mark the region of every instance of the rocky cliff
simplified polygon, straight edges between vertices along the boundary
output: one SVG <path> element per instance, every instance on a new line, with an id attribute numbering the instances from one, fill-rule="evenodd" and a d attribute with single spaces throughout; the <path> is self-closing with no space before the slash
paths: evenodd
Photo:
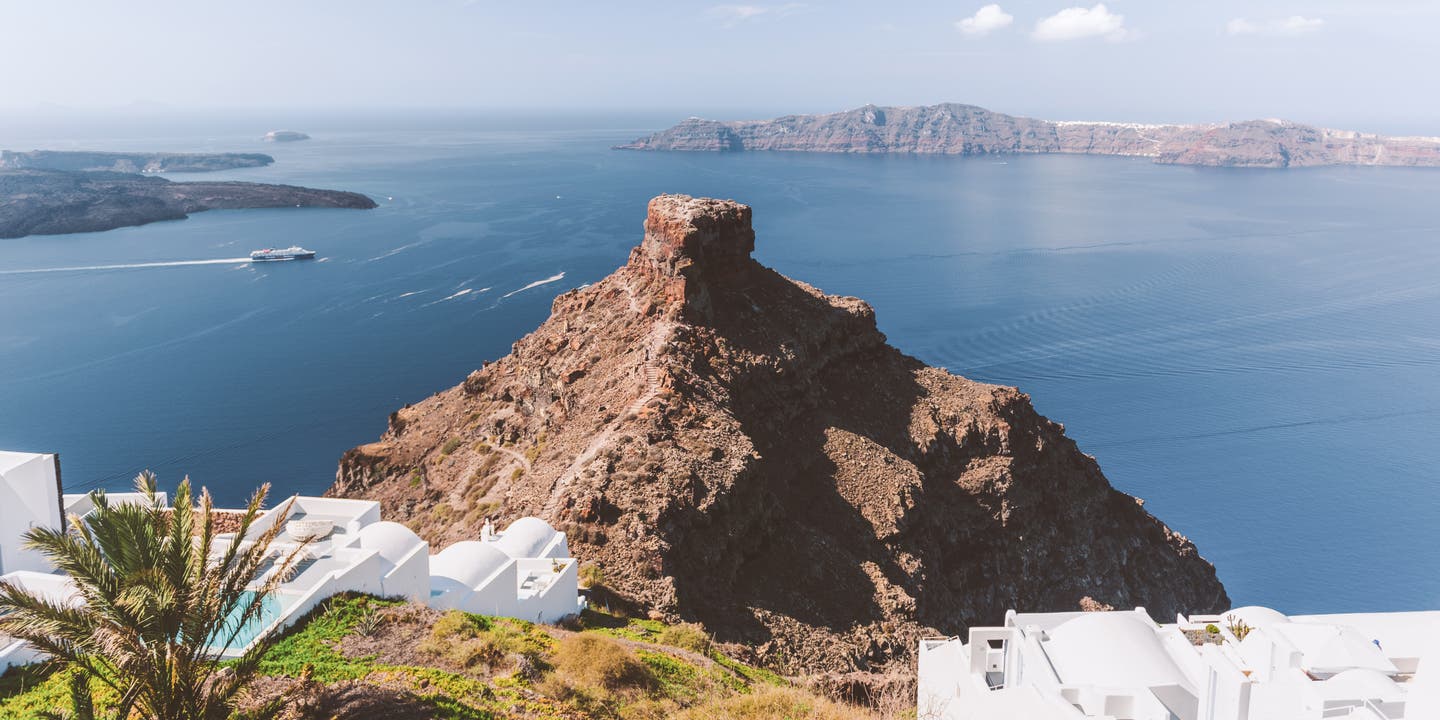
<path id="1" fill-rule="evenodd" d="M 770 664 L 795 671 L 870 669 L 910 654 L 920 633 L 956 633 L 972 623 L 999 623 L 1006 609 L 1072 610 L 1098 603 L 1147 607 L 1157 615 L 1228 608 L 1225 590 L 1193 544 L 1144 511 L 1140 501 L 1111 487 L 1097 464 L 1014 388 L 980 384 L 925 365 L 887 345 L 870 306 L 859 299 L 827 295 L 755 262 L 750 208 L 728 201 L 662 195 L 650 202 L 643 241 L 620 269 L 601 282 L 557 296 L 549 320 L 457 386 L 394 412 L 380 441 L 349 450 L 341 461 L 332 495 L 380 499 L 387 517 L 408 523 L 435 545 L 476 537 L 486 516 L 541 515 L 569 533 L 576 557 L 601 567 L 611 590 L 666 619 L 700 620 L 723 641 L 745 642 Z"/>
<path id="2" fill-rule="evenodd" d="M 357 193 L 281 185 L 240 182 L 172 182 L 160 177 L 108 172 L 75 172 L 48 170 L 0 170 L 0 239 L 33 235 L 100 231 L 164 220 L 182 219 L 192 213 L 215 209 L 315 207 L 369 209 L 377 206 L 370 198 Z"/>
<path id="3" fill-rule="evenodd" d="M 271 156 L 257 153 L 132 153 L 34 150 L 26 152 L 0 151 L 0 169 L 42 169 L 72 171 L 107 171 L 131 173 L 168 173 L 201 172 L 266 166 L 275 162 Z"/>
<path id="4" fill-rule="evenodd" d="M 845 112 L 823 115 L 793 115 L 765 121 L 717 121 L 691 118 L 671 128 L 625 145 L 620 149 L 696 151 L 772 150 L 859 153 L 928 153 L 970 155 L 1016 153 L 1063 153 L 1149 157 L 1166 164 L 1273 168 L 1342 165 L 1440 166 L 1440 138 L 1395 137 L 1319 128 L 1288 122 L 1266 120 L 1214 125 L 1156 125 L 1086 122 L 1053 122 L 1003 114 L 968 105 L 946 104 L 924 107 L 864 107 Z"/>

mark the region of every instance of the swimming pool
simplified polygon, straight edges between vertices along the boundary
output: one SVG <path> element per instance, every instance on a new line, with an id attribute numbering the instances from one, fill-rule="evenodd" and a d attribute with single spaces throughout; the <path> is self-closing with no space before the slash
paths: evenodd
<path id="1" fill-rule="evenodd" d="M 218 654 L 223 654 L 227 651 L 242 652 L 259 637 L 277 620 L 284 616 L 296 599 L 290 596 L 273 593 L 261 599 L 261 607 L 259 616 L 243 626 L 228 646 L 210 644 L 210 650 Z M 221 632 L 212 641 L 223 642 L 220 636 L 226 635 L 238 622 L 238 618 L 254 596 L 254 592 L 246 591 L 242 602 L 238 603 L 226 621 Z"/>

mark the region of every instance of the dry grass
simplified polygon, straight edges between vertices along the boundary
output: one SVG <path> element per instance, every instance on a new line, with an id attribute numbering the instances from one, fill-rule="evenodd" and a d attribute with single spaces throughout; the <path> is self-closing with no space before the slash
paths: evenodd
<path id="1" fill-rule="evenodd" d="M 677 625 L 667 626 L 655 637 L 658 643 L 691 651 L 701 655 L 708 655 L 712 646 L 712 640 L 700 624 L 683 623 Z"/>
<path id="2" fill-rule="evenodd" d="M 749 694 L 718 698 L 691 707 L 669 716 L 677 720 L 874 720 L 874 715 L 862 709 L 828 700 L 797 688 L 785 687 L 767 687 Z"/>
<path id="3" fill-rule="evenodd" d="M 524 632 L 513 625 L 505 622 L 488 623 L 479 617 L 450 609 L 433 624 L 429 636 L 418 646 L 422 653 L 443 658 L 462 668 L 482 666 L 493 669 L 512 662 L 516 656 L 524 656 L 530 653 Z"/>
<path id="4" fill-rule="evenodd" d="M 591 634 L 576 634 L 562 640 L 554 653 L 553 662 L 557 673 L 568 680 L 582 685 L 613 690 L 645 687 L 652 683 L 651 674 L 628 647 L 608 637 Z"/>

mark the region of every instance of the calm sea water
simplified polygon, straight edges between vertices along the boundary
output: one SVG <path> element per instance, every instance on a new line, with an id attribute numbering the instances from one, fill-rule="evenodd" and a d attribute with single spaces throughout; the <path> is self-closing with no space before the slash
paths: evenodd
<path id="1" fill-rule="evenodd" d="M 1440 192 L 1440 171 L 1347 168 L 1280 172 L 1160 167 L 1141 160 L 1072 157 L 946 158 L 625 153 L 607 149 L 645 129 L 574 121 L 421 123 L 382 118 L 367 124 L 311 121 L 311 142 L 262 147 L 278 158 L 274 167 L 201 176 L 303 184 L 365 191 L 382 204 L 377 211 L 271 210 L 203 213 L 185 221 L 92 234 L 0 241 L 0 448 L 61 452 L 66 488 L 122 487 L 144 467 L 173 483 L 186 473 L 232 503 L 263 481 L 286 493 L 323 491 L 343 450 L 378 437 L 391 410 L 454 384 L 546 318 L 553 295 L 609 274 L 639 239 L 646 200 L 662 191 L 729 197 L 754 205 L 759 260 L 832 292 L 865 297 L 893 343 L 924 360 L 980 380 L 1017 385 L 1100 461 L 1112 482 L 1199 544 L 1238 602 L 1267 604 L 1289 612 L 1440 608 L 1440 441 L 1440 238 L 1434 200 Z M 267 126 L 136 124 L 111 133 L 42 126 L 0 137 L 0 146 L 251 151 Z M 252 266 L 230 261 L 257 247 L 295 243 L 319 250 L 320 262 Z M 215 264 L 16 272 L 218 259 Z"/>

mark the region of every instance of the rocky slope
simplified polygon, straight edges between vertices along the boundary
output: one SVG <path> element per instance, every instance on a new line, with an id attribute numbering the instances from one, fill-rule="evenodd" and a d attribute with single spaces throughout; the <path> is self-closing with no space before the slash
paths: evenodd
<path id="1" fill-rule="evenodd" d="M 1319 128 L 1289 122 L 1265 120 L 1213 125 L 1154 125 L 1087 122 L 1055 122 L 1008 115 L 969 105 L 946 104 L 924 107 L 866 107 L 828 115 L 793 115 L 765 121 L 717 121 L 691 118 L 671 128 L 625 145 L 620 149 L 699 151 L 771 150 L 856 153 L 929 153 L 971 155 L 1010 153 L 1063 153 L 1149 157 L 1166 164 L 1273 168 L 1340 165 L 1440 166 L 1440 138 L 1395 137 Z"/>
<path id="2" fill-rule="evenodd" d="M 574 554 L 601 567 L 612 591 L 665 619 L 699 620 L 723 641 L 747 643 L 770 665 L 795 672 L 867 670 L 910 654 L 920 633 L 956 633 L 972 623 L 999 623 L 1006 609 L 1071 610 L 1100 603 L 1145 606 L 1157 615 L 1228 608 L 1225 590 L 1192 544 L 1147 513 L 1137 499 L 1112 489 L 1097 464 L 1014 388 L 980 384 L 925 365 L 886 344 L 869 305 L 855 298 L 830 296 L 754 262 L 750 208 L 733 202 L 661 195 L 650 203 L 643 241 L 624 266 L 599 283 L 559 295 L 547 322 L 514 344 L 511 354 L 472 373 L 461 385 L 394 412 L 383 438 L 345 453 L 331 494 L 381 500 L 387 517 L 408 523 L 436 546 L 477 535 L 485 516 L 541 515 L 570 533 Z"/>
<path id="3" fill-rule="evenodd" d="M 12 238 L 35 234 L 57 234 L 98 231 L 187 217 L 191 213 L 214 209 L 309 207 L 365 209 L 377 207 L 370 198 L 357 193 L 245 182 L 171 182 L 161 177 L 105 172 L 75 172 L 48 170 L 0 170 L 0 238 Z"/>
<path id="4" fill-rule="evenodd" d="M 275 162 L 271 156 L 257 153 L 129 153 L 37 150 L 26 152 L 0 151 L 0 169 L 42 169 L 72 171 L 107 171 L 131 173 L 166 173 L 201 172 L 266 166 Z"/>

